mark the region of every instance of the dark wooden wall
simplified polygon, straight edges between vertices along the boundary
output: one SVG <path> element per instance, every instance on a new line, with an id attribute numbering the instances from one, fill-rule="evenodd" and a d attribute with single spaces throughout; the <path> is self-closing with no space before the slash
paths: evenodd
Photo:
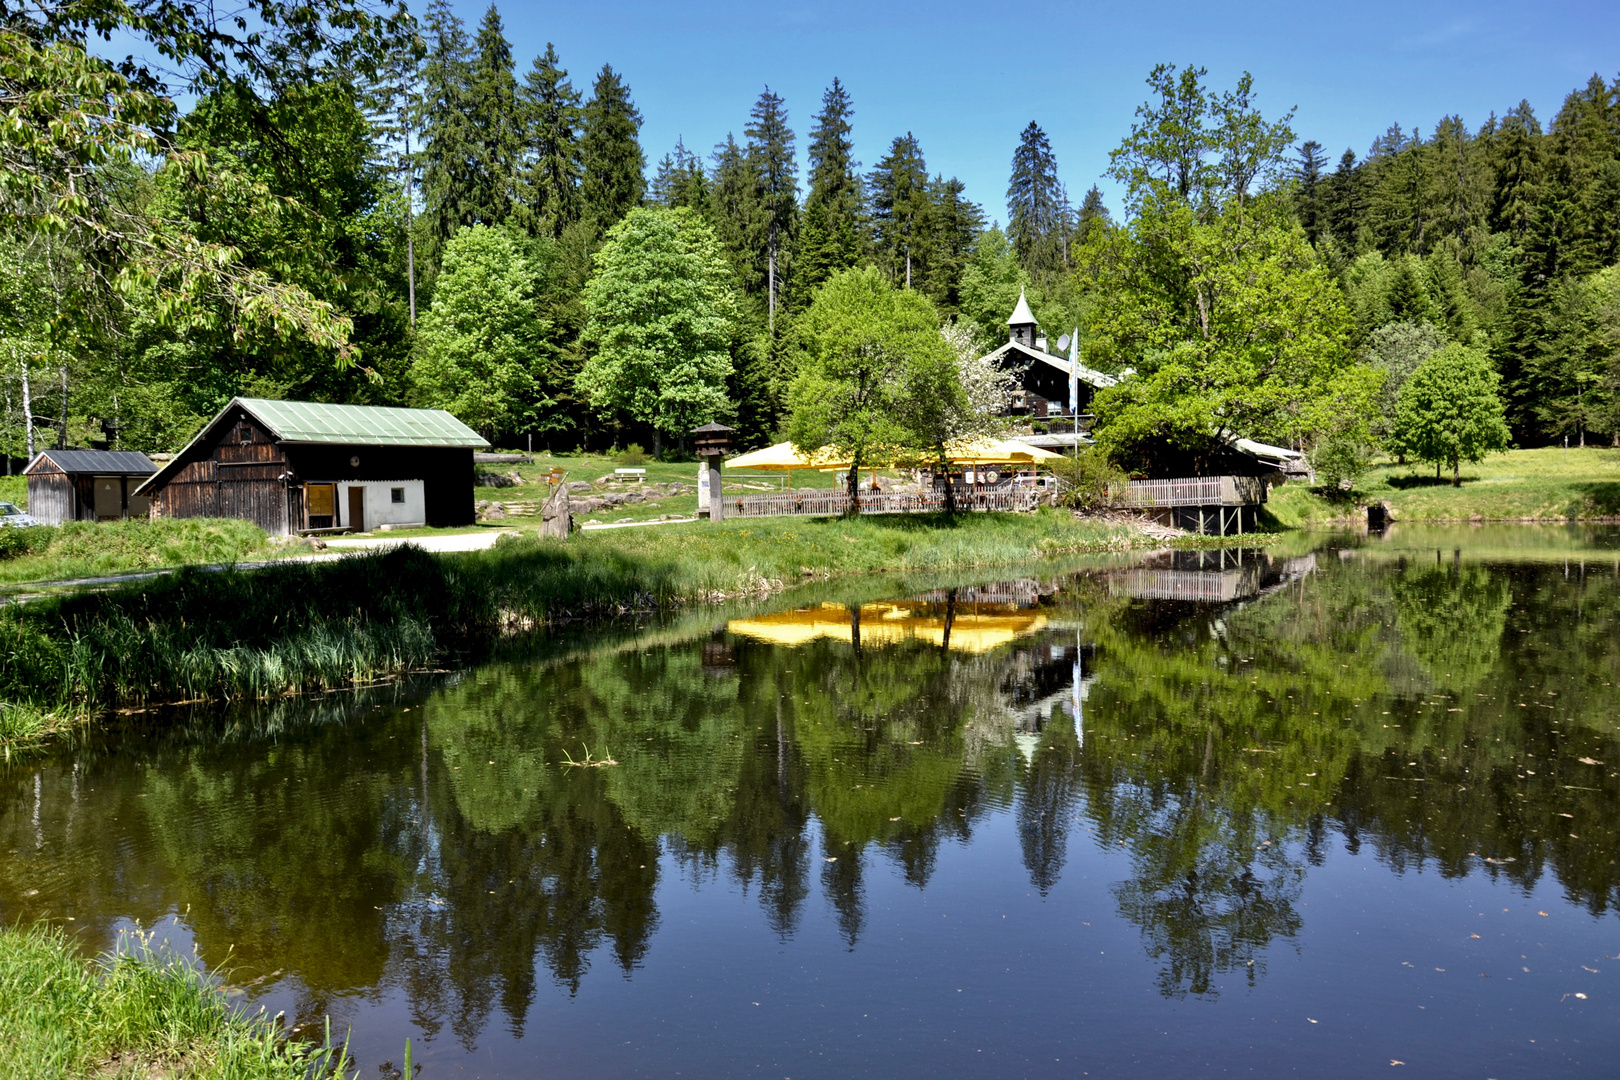
<path id="1" fill-rule="evenodd" d="M 152 494 L 159 517 L 232 517 L 250 521 L 272 534 L 289 533 L 286 456 L 271 434 L 241 410 L 234 410 L 208 430 L 206 436 L 186 452 L 181 468 Z"/>

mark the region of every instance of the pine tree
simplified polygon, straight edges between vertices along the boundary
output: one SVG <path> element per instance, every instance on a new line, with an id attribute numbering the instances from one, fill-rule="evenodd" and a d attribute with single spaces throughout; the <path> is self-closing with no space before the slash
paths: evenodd
<path id="1" fill-rule="evenodd" d="M 889 153 L 880 160 L 868 178 L 869 200 L 872 210 L 873 241 L 879 262 L 894 281 L 903 281 L 906 288 L 912 288 L 914 265 L 920 252 L 926 249 L 932 209 L 926 163 L 917 139 L 910 132 L 893 140 Z"/>
<path id="2" fill-rule="evenodd" d="M 1009 216 L 1007 234 L 1020 258 L 1033 277 L 1039 278 L 1054 268 L 1055 242 L 1060 236 L 1063 198 L 1055 160 L 1046 134 L 1033 120 L 1023 131 L 1012 161 L 1012 170 L 1007 195 Z"/>
<path id="3" fill-rule="evenodd" d="M 419 36 L 412 40 L 411 47 L 395 50 L 362 86 L 362 103 L 376 142 L 382 167 L 399 178 L 402 187 L 406 254 L 406 280 L 410 322 L 414 327 L 417 317 L 414 201 L 419 163 L 413 149 L 420 144 L 419 130 L 422 98 L 422 68 L 426 50 L 425 41 Z"/>
<path id="4" fill-rule="evenodd" d="M 747 154 L 758 181 L 767 291 L 768 332 L 775 336 L 775 319 L 781 280 L 786 266 L 786 252 L 797 228 L 797 171 L 794 149 L 795 136 L 787 124 L 787 112 L 780 97 L 771 92 L 768 85 L 751 112 L 751 121 L 744 131 L 749 140 Z"/>
<path id="5" fill-rule="evenodd" d="M 686 148 L 679 137 L 672 153 L 667 154 L 660 160 L 657 172 L 649 190 L 648 199 L 650 203 L 670 209 L 687 207 L 706 215 L 708 210 L 709 183 L 700 159 Z"/>
<path id="6" fill-rule="evenodd" d="M 928 260 L 925 291 L 944 315 L 954 315 L 960 309 L 962 277 L 986 222 L 982 209 L 964 196 L 965 186 L 959 179 L 937 176 L 931 186 L 931 197 L 934 204 L 932 242 Z"/>
<path id="7" fill-rule="evenodd" d="M 470 69 L 465 111 L 473 136 L 473 185 L 469 195 L 467 212 L 473 221 L 494 225 L 505 221 L 513 211 L 524 140 L 510 43 L 506 40 L 497 7 L 490 5 L 480 26 Z"/>
<path id="8" fill-rule="evenodd" d="M 1111 217 L 1099 188 L 1094 185 L 1086 194 L 1077 218 L 1075 243 L 1082 245 L 1088 242 L 1101 231 L 1106 229 L 1112 224 Z"/>
<path id="9" fill-rule="evenodd" d="M 548 42 L 545 53 L 535 59 L 521 93 L 530 158 L 523 172 L 520 188 L 530 231 L 557 239 L 568 225 L 579 219 L 581 171 L 579 141 L 580 95 L 568 80 L 566 69 L 560 68 L 554 46 Z"/>
<path id="10" fill-rule="evenodd" d="M 583 134 L 579 144 L 583 173 L 582 192 L 584 212 L 593 219 L 596 229 L 604 233 L 641 202 L 644 192 L 645 159 L 638 138 L 642 118 L 631 99 L 629 89 L 609 65 L 604 65 L 594 84 L 592 97 L 583 109 Z"/>
<path id="11" fill-rule="evenodd" d="M 1495 182 L 1490 215 L 1490 226 L 1495 231 L 1510 234 L 1515 244 L 1522 244 L 1532 223 L 1541 194 L 1543 168 L 1541 150 L 1543 134 L 1540 123 L 1527 100 L 1521 100 L 1502 120 L 1493 137 Z"/>
<path id="12" fill-rule="evenodd" d="M 1620 195 L 1620 110 L 1609 87 L 1595 74 L 1584 88 L 1569 95 L 1549 129 L 1548 178 L 1545 200 L 1552 235 L 1559 249 L 1556 274 L 1586 274 L 1613 264 L 1620 255 L 1620 216 L 1614 212 Z"/>
<path id="13" fill-rule="evenodd" d="M 806 198 L 795 272 L 795 295 L 807 304 L 810 294 L 835 273 L 858 265 L 861 255 L 861 187 L 851 139 L 853 109 L 848 95 L 836 77 L 825 93 L 809 140 L 809 190 Z"/>
<path id="14" fill-rule="evenodd" d="M 1334 173 L 1327 182 L 1324 204 L 1328 228 L 1338 242 L 1351 252 L 1361 249 L 1367 209 L 1364 175 L 1353 150 L 1346 148 Z"/>
<path id="15" fill-rule="evenodd" d="M 1322 178 L 1326 159 L 1322 153 L 1322 145 L 1314 140 L 1303 142 L 1298 151 L 1298 160 L 1293 173 L 1296 189 L 1295 197 L 1298 216 L 1310 243 L 1315 246 L 1320 238 L 1324 218 Z"/>
<path id="16" fill-rule="evenodd" d="M 757 298 L 764 288 L 757 259 L 762 231 L 761 196 L 758 176 L 743 148 L 728 134 L 726 140 L 715 148 L 712 157 L 708 215 L 722 248 L 733 267 L 739 289 L 745 298 Z"/>
<path id="17" fill-rule="evenodd" d="M 463 25 L 446 0 L 432 0 L 425 17 L 427 53 L 422 75 L 423 89 L 420 120 L 422 135 L 423 193 L 434 242 L 433 258 L 459 226 L 472 220 L 470 210 L 474 185 L 474 136 L 465 111 L 470 78 L 470 48 Z"/>

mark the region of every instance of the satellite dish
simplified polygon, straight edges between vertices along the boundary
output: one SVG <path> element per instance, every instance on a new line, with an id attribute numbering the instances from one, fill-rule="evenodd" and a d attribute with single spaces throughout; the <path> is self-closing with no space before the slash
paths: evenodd
<path id="1" fill-rule="evenodd" d="M 1071 339 L 1070 335 L 1064 334 L 1059 339 L 1057 345 L 1058 352 L 1061 353 L 1068 350 Z"/>

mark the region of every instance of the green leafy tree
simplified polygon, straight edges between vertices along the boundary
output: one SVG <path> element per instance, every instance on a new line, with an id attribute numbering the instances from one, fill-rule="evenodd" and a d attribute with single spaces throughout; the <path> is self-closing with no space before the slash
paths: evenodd
<path id="1" fill-rule="evenodd" d="M 475 225 L 456 234 L 446 248 L 443 267 L 430 311 L 420 321 L 413 373 L 418 401 L 422 406 L 446 409 L 488 437 L 530 430 L 549 402 L 543 393 L 546 325 L 537 315 L 534 292 L 535 272 L 514 236 L 504 229 Z"/>
<path id="2" fill-rule="evenodd" d="M 880 271 L 870 267 L 838 273 L 820 290 L 799 325 L 798 373 L 789 393 L 788 439 L 807 454 L 829 446 L 848 456 L 852 514 L 857 512 L 860 468 L 876 459 L 909 453 L 934 455 L 954 433 L 954 412 L 967 406 L 953 352 L 940 333 L 937 314 L 927 299 L 914 291 L 893 288 Z"/>
<path id="3" fill-rule="evenodd" d="M 645 159 L 638 139 L 642 118 L 631 98 L 629 88 L 609 65 L 604 65 L 595 82 L 591 99 L 584 106 L 582 117 L 583 128 L 579 149 L 583 177 L 581 191 L 584 212 L 594 221 L 597 229 L 606 232 L 641 202 L 645 187 L 644 175 Z"/>
<path id="4" fill-rule="evenodd" d="M 579 219 L 581 171 L 579 142 L 580 96 L 568 79 L 566 70 L 560 67 L 554 46 L 548 42 L 545 53 L 536 57 L 520 95 L 526 118 L 529 158 L 519 183 L 526 218 L 532 231 L 558 239 L 569 224 Z"/>
<path id="5" fill-rule="evenodd" d="M 1398 402 L 1396 436 L 1401 447 L 1421 460 L 1437 464 L 1451 466 L 1453 486 L 1460 486 L 1460 462 L 1477 462 L 1489 453 L 1506 449 L 1510 439 L 1499 389 L 1500 379 L 1482 350 L 1454 343 L 1434 353 L 1415 370 L 1402 388 Z"/>
<path id="6" fill-rule="evenodd" d="M 605 246 L 595 255 L 595 271 L 586 287 L 584 300 L 588 318 L 584 336 L 590 351 L 576 382 L 581 393 L 599 413 L 623 413 L 654 427 L 655 438 L 683 436 L 690 428 L 726 416 L 731 408 L 724 388 L 733 368 L 730 349 L 737 332 L 737 312 L 730 271 L 712 230 L 693 210 L 636 209 L 609 232 Z"/>
<path id="7" fill-rule="evenodd" d="M 1396 453 L 1402 453 L 1395 436 L 1397 421 L 1397 411 L 1400 392 L 1411 375 L 1424 361 L 1448 343 L 1444 332 L 1427 323 L 1395 322 L 1381 327 L 1370 335 L 1364 353 L 1367 363 L 1383 375 L 1378 408 L 1379 415 L 1372 425 L 1372 435 L 1375 441 Z"/>

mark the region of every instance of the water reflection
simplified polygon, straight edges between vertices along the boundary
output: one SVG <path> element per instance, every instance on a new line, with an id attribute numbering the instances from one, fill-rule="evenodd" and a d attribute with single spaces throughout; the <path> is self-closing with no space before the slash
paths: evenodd
<path id="1" fill-rule="evenodd" d="M 490 665 L 417 693 L 251 714 L 226 733 L 95 749 L 3 774 L 0 835 L 0 916 L 70 918 L 102 945 L 120 921 L 182 913 L 206 962 L 292 990 L 300 1022 L 351 1009 L 367 995 L 402 994 L 418 1030 L 476 1048 L 493 1022 L 521 1037 L 544 979 L 576 995 L 590 978 L 635 977 L 665 932 L 657 894 L 668 873 L 749 895 L 778 942 L 792 943 L 819 892 L 848 951 L 869 934 L 871 876 L 886 866 L 916 890 L 929 890 L 946 844 L 972 845 L 1001 816 L 1013 823 L 1023 874 L 1039 896 L 1057 896 L 1079 844 L 1125 855 L 1129 868 L 1109 889 L 1117 914 L 1136 929 L 1150 982 L 1166 997 L 1207 997 L 1261 980 L 1278 949 L 1293 953 L 1307 919 L 1301 893 L 1332 832 L 1395 868 L 1489 875 L 1527 889 L 1546 874 L 1593 915 L 1620 905 L 1616 676 L 1620 673 L 1614 568 L 1437 560 L 1382 542 L 1290 557 L 1250 551 L 1175 553 L 1126 569 L 924 592 L 883 602 L 853 597 L 738 618 L 678 639 L 630 638 L 550 662 Z"/>

